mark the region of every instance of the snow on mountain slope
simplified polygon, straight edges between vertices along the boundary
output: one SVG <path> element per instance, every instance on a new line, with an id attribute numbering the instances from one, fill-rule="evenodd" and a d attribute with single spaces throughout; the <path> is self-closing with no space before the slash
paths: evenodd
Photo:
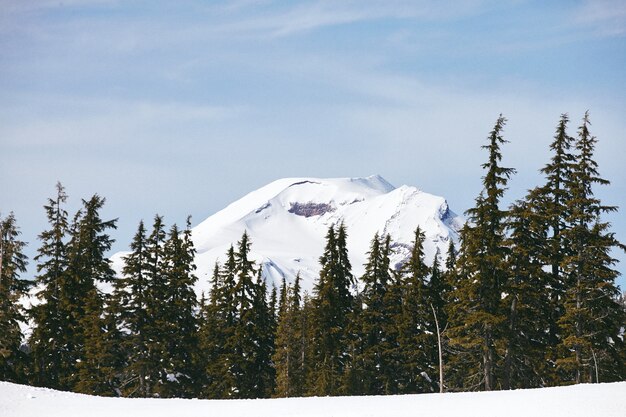
<path id="1" fill-rule="evenodd" d="M 329 226 L 343 221 L 347 227 L 349 256 L 356 276 L 361 276 L 371 240 L 375 233 L 391 235 L 394 245 L 392 264 L 397 265 L 404 261 L 409 253 L 416 226 L 419 225 L 426 234 L 425 251 L 427 263 L 431 263 L 437 248 L 445 254 L 449 239 L 456 240 L 463 220 L 449 209 L 445 199 L 423 192 L 415 187 L 403 186 L 396 188 L 378 175 L 365 178 L 341 178 L 337 179 L 297 178 L 280 179 L 252 192 L 211 216 L 192 229 L 192 236 L 197 252 L 198 291 L 206 291 L 209 287 L 209 280 L 216 261 L 224 261 L 224 255 L 231 244 L 235 244 L 246 230 L 252 239 L 252 256 L 263 268 L 265 279 L 278 285 L 284 275 L 291 282 L 297 273 L 301 273 L 304 289 L 310 290 L 319 271 L 319 260 L 324 248 L 325 236 Z M 121 253 L 113 257 L 117 270 L 121 269 Z"/>
<path id="2" fill-rule="evenodd" d="M 446 416 L 476 417 L 503 415 L 509 417 L 550 417 L 557 416 L 580 417 L 596 416 L 609 417 L 622 417 L 626 408 L 626 382 L 511 391 L 391 396 L 301 398 L 250 400 L 204 400 L 104 398 L 0 382 L 0 415 L 8 417 L 29 417 L 33 416 L 60 417 L 88 416 L 93 417 L 127 416 L 142 417 L 201 416 L 248 417 L 284 417 L 343 416 L 397 417 L 422 415 L 431 417 Z"/>

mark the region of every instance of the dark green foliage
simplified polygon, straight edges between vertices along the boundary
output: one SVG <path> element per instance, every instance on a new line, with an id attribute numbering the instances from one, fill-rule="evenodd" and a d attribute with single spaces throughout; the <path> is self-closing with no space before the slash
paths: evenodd
<path id="1" fill-rule="evenodd" d="M 434 320 L 430 306 L 431 302 L 428 293 L 427 279 L 429 274 L 429 269 L 424 261 L 423 245 L 425 237 L 423 232 L 417 227 L 410 257 L 402 269 L 399 282 L 402 300 L 402 307 L 400 315 L 396 318 L 398 330 L 398 349 L 401 368 L 397 379 L 400 393 L 412 393 L 433 392 L 438 389 L 436 380 L 438 374 L 437 351 L 437 343 Z"/>
<path id="2" fill-rule="evenodd" d="M 510 231 L 509 239 L 511 251 L 508 260 L 509 278 L 503 287 L 502 308 L 507 317 L 504 329 L 504 347 L 502 370 L 502 389 L 512 389 L 544 386 L 548 380 L 549 368 L 545 360 L 545 354 L 550 348 L 550 336 L 549 331 L 552 314 L 550 309 L 552 304 L 551 293 L 546 290 L 546 284 L 550 279 L 551 273 L 544 270 L 540 249 L 546 240 L 546 230 L 543 226 L 543 220 L 533 209 L 533 204 L 526 201 L 519 201 L 511 207 L 508 224 Z"/>
<path id="3" fill-rule="evenodd" d="M 508 213 L 499 207 L 509 177 L 514 173 L 513 169 L 499 166 L 502 155 L 499 147 L 506 142 L 502 137 L 502 132 L 506 119 L 500 115 L 488 139 L 489 143 L 484 147 L 488 152 L 488 161 L 482 165 L 486 172 L 483 178 L 483 189 L 476 201 L 475 207 L 467 211 L 468 222 L 461 231 L 461 253 L 459 259 L 461 266 L 453 296 L 457 301 L 449 306 L 448 313 L 450 323 L 449 334 L 451 346 L 465 353 L 464 364 L 471 366 L 469 373 L 463 369 L 465 382 L 456 389 L 477 389 L 492 390 L 497 388 L 498 383 L 496 379 L 502 330 L 506 317 L 501 308 L 501 294 L 508 277 L 506 262 L 508 252 L 505 236 L 505 219 Z"/>
<path id="4" fill-rule="evenodd" d="M 284 278 L 281 289 L 274 355 L 272 360 L 275 366 L 276 386 L 275 397 L 296 397 L 304 395 L 305 391 L 304 357 L 305 353 L 305 346 L 303 342 L 307 336 L 303 327 L 303 309 L 301 297 L 300 278 L 298 273 L 293 286 L 288 285 Z"/>
<path id="5" fill-rule="evenodd" d="M 610 256 L 610 249 L 622 246 L 609 230 L 609 224 L 600 220 L 603 213 L 615 211 L 615 207 L 602 205 L 601 201 L 594 196 L 593 185 L 608 185 L 608 181 L 600 177 L 593 156 L 596 140 L 589 132 L 589 118 L 587 112 L 578 131 L 576 163 L 572 168 L 572 184 L 570 188 L 571 195 L 567 202 L 567 228 L 562 232 L 570 252 L 563 257 L 562 264 L 566 287 L 564 298 L 565 311 L 559 322 L 562 339 L 557 364 L 567 382 L 592 382 L 621 380 L 626 376 L 623 358 L 624 342 L 619 336 L 624 320 L 624 313 L 618 303 L 619 292 L 615 285 L 615 280 L 619 273 L 612 268 L 617 261 Z"/>
<path id="6" fill-rule="evenodd" d="M 203 396 L 207 398 L 226 398 L 229 394 L 230 390 L 234 383 L 229 368 L 228 353 L 225 348 L 225 343 L 232 335 L 236 313 L 232 299 L 232 293 L 228 289 L 234 288 L 234 280 L 229 279 L 234 275 L 234 249 L 231 245 L 227 257 L 228 261 L 224 270 L 233 272 L 226 275 L 220 271 L 220 266 L 216 263 L 212 279 L 209 300 L 203 307 L 200 322 L 200 349 L 202 353 L 202 362 L 205 372 L 204 390 Z"/>
<path id="7" fill-rule="evenodd" d="M 121 366 L 121 353 L 119 349 L 120 337 L 116 325 L 114 316 L 105 310 L 101 296 L 94 287 L 86 296 L 85 313 L 79 322 L 82 328 L 84 343 L 81 360 L 77 365 L 77 381 L 74 390 L 81 393 L 106 396 L 116 396 L 120 394 L 118 390 L 119 383 L 116 370 Z"/>
<path id="8" fill-rule="evenodd" d="M 40 289 L 37 294 L 40 303 L 32 307 L 29 312 L 34 324 L 32 333 L 29 343 L 31 349 L 32 365 L 32 382 L 36 385 L 67 390 L 71 387 L 61 385 L 60 381 L 61 375 L 67 372 L 65 368 L 69 365 L 67 361 L 66 336 L 69 332 L 69 323 L 66 319 L 69 313 L 61 310 L 61 289 L 65 282 L 65 274 L 68 266 L 67 249 L 68 214 L 62 205 L 68 200 L 64 188 L 59 182 L 56 186 L 57 192 L 56 197 L 48 199 L 48 204 L 44 206 L 50 227 L 50 229 L 41 233 L 39 237 L 41 244 L 36 257 L 38 274 L 36 278 L 37 285 Z"/>
<path id="9" fill-rule="evenodd" d="M 131 251 L 124 259 L 123 275 L 114 282 L 114 291 L 113 295 L 117 309 L 117 321 L 125 334 L 121 343 L 125 356 L 124 368 L 120 370 L 120 389 L 123 395 L 132 397 L 137 396 L 144 397 L 149 395 L 148 385 L 146 380 L 149 373 L 149 354 L 146 336 L 151 320 L 146 309 L 150 302 L 148 297 L 149 291 L 149 283 L 147 274 L 148 262 L 148 253 L 146 231 L 142 220 L 139 225 L 130 247 Z"/>
<path id="10" fill-rule="evenodd" d="M 24 372 L 26 356 L 20 349 L 23 336 L 18 323 L 26 321 L 22 309 L 18 302 L 20 297 L 25 294 L 29 286 L 27 281 L 20 278 L 20 274 L 26 272 L 27 258 L 23 253 L 26 243 L 19 239 L 20 232 L 13 213 L 11 213 L 5 218 L 0 217 L 0 380 L 16 382 L 25 382 Z"/>
<path id="11" fill-rule="evenodd" d="M 175 224 L 171 227 L 168 238 L 164 245 L 163 264 L 163 273 L 166 284 L 164 289 L 165 295 L 164 301 L 165 309 L 161 315 L 162 321 L 158 323 L 162 354 L 160 386 L 157 391 L 161 396 L 189 398 L 195 395 L 196 391 L 197 370 L 195 365 L 197 344 L 197 323 L 195 315 L 197 301 L 193 286 L 197 279 L 194 274 L 195 266 L 194 261 L 195 251 L 191 238 L 190 220 L 188 217 L 186 229 L 181 233 Z"/>
<path id="12" fill-rule="evenodd" d="M 272 303 L 268 301 L 267 288 L 260 271 L 249 257 L 251 242 L 245 231 L 235 250 L 232 245 L 227 254 L 227 261 L 221 269 L 216 265 L 209 301 L 203 308 L 200 337 L 205 375 L 204 395 L 213 398 L 260 398 L 272 395 L 275 387 L 275 372 L 271 359 L 274 352 L 274 339 L 277 324 Z"/>
<path id="13" fill-rule="evenodd" d="M 573 153 L 574 139 L 567 132 L 569 119 L 567 114 L 563 114 L 559 121 L 553 141 L 550 145 L 552 156 L 549 162 L 541 171 L 546 177 L 545 184 L 530 191 L 526 199 L 530 205 L 530 214 L 537 215 L 542 222 L 544 230 L 540 232 L 539 239 L 534 243 L 535 249 L 529 255 L 539 258 L 549 271 L 540 285 L 547 288 L 550 304 L 544 313 L 548 315 L 548 337 L 545 353 L 546 372 L 544 372 L 545 383 L 549 385 L 557 384 L 561 377 L 556 371 L 557 348 L 560 342 L 559 327 L 558 321 L 564 313 L 563 299 L 567 284 L 561 268 L 564 257 L 568 255 L 570 249 L 565 240 L 563 232 L 567 227 L 568 206 L 571 195 L 571 188 L 573 184 L 572 171 L 576 159 Z"/>
<path id="14" fill-rule="evenodd" d="M 346 335 L 347 321 L 353 306 L 353 299 L 350 289 L 354 282 L 351 272 L 351 267 L 347 256 L 346 237 L 345 227 L 342 223 L 336 230 L 334 224 L 329 228 L 326 238 L 326 245 L 324 253 L 320 259 L 321 267 L 319 279 L 314 288 L 315 295 L 312 301 L 313 308 L 311 349 L 310 358 L 315 365 L 311 370 L 310 379 L 309 393 L 313 395 L 337 395 L 341 393 L 343 374 L 349 348 Z"/>
<path id="15" fill-rule="evenodd" d="M 68 247 L 68 266 L 65 275 L 64 285 L 61 286 L 61 304 L 60 309 L 68 314 L 69 330 L 65 344 L 69 357 L 74 359 L 75 364 L 86 362 L 82 367 L 97 368 L 110 353 L 93 347 L 94 342 L 100 344 L 100 339 L 105 339 L 104 330 L 99 322 L 102 314 L 102 296 L 96 286 L 96 282 L 112 282 L 114 273 L 105 254 L 111 247 L 113 241 L 105 231 L 116 226 L 116 220 L 102 221 L 99 213 L 106 200 L 96 194 L 90 200 L 83 200 L 83 209 L 75 218 Z M 80 367 L 67 369 L 68 373 L 62 377 L 60 382 L 82 392 L 97 394 L 103 393 L 101 387 L 87 382 L 92 376 L 90 371 L 81 373 Z M 99 349 L 104 349 L 107 345 L 102 343 Z M 88 391 L 91 387 L 96 391 Z"/>
<path id="16" fill-rule="evenodd" d="M 376 234 L 371 242 L 368 260 L 365 266 L 365 273 L 361 279 L 364 286 L 356 301 L 351 322 L 356 334 L 350 339 L 353 353 L 348 376 L 348 393 L 375 395 L 394 393 L 396 385 L 395 381 L 397 377 L 393 364 L 394 356 L 394 341 L 390 333 L 394 332 L 393 316 L 387 303 L 392 299 L 386 295 L 392 280 L 390 268 L 390 238 L 388 234 L 383 240 Z"/>

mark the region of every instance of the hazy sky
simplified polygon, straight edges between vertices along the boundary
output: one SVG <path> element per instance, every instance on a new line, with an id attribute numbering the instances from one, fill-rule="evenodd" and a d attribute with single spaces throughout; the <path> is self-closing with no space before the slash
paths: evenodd
<path id="1" fill-rule="evenodd" d="M 14 211 L 32 256 L 38 244 L 36 237 L 47 226 L 43 206 L 58 179 L 66 186 L 72 211 L 95 192 L 107 197 L 105 217 L 120 217 L 114 250 L 126 249 L 140 218 L 149 221 L 156 212 L 165 216 L 166 222 L 183 224 L 188 213 L 196 224 L 242 195 L 278 178 L 291 176 L 348 177 L 380 174 L 394 185 L 408 184 L 447 198 L 453 211 L 464 213 L 480 190 L 484 152 L 480 149 L 500 112 L 509 119 L 505 132 L 504 164 L 518 169 L 506 198 L 511 202 L 542 181 L 538 171 L 550 157 L 548 150 L 560 113 L 568 112 L 572 120 L 570 131 L 573 135 L 585 110 L 590 109 L 593 133 L 599 138 L 596 155 L 602 175 L 613 183 L 596 192 L 606 203 L 622 206 L 622 213 L 609 217 L 618 238 L 626 242 L 626 48 L 626 3 L 622 0 L 582 1 L 391 1 L 249 1 L 0 0 L 0 212 Z M 626 256 L 619 254 L 624 263 L 617 268 L 626 274 Z"/>

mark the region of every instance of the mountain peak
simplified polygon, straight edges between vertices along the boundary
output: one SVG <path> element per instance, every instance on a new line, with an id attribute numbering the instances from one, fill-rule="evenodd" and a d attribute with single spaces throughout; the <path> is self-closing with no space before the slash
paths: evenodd
<path id="1" fill-rule="evenodd" d="M 406 185 L 396 188 L 378 174 L 366 177 L 342 178 L 285 178 L 274 181 L 244 196 L 202 222 L 192 230 L 192 236 L 197 252 L 198 291 L 206 291 L 215 261 L 222 261 L 229 246 L 239 240 L 245 230 L 252 240 L 251 257 L 260 265 L 267 280 L 279 284 L 283 277 L 292 282 L 297 273 L 301 273 L 303 289 L 310 291 L 319 272 L 319 259 L 324 249 L 326 233 L 330 225 L 342 222 L 346 225 L 348 236 L 347 243 L 354 275 L 361 276 L 370 242 L 376 232 L 380 235 L 390 234 L 395 244 L 391 265 L 401 265 L 409 256 L 415 229 L 419 225 L 426 235 L 425 248 L 426 263 L 431 264 L 437 248 L 444 254 L 450 239 L 456 240 L 463 220 L 450 210 L 445 199 L 422 191 L 415 187 Z"/>

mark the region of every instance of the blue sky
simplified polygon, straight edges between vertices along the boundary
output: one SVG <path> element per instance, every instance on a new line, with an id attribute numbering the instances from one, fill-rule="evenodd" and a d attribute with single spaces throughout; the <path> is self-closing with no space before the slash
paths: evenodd
<path id="1" fill-rule="evenodd" d="M 567 111 L 572 119 L 572 135 L 586 109 L 590 110 L 601 174 L 613 183 L 596 192 L 605 202 L 626 208 L 626 69 L 626 2 L 618 0 L 586 1 L 370 1 L 220 1 L 0 0 L 0 211 L 14 211 L 32 253 L 38 245 L 36 235 L 47 227 L 42 206 L 59 179 L 67 187 L 72 210 L 96 191 L 107 198 L 105 215 L 120 218 L 115 251 L 126 248 L 139 220 L 161 213 L 168 223 L 182 223 L 189 213 L 197 223 L 242 195 L 278 178 L 292 176 L 363 176 L 378 173 L 395 185 L 410 184 L 447 198 L 458 214 L 470 207 L 481 186 L 482 144 L 500 112 L 509 119 L 505 132 L 504 164 L 518 169 L 506 198 L 511 202 L 542 181 L 538 171 L 549 159 L 548 147 L 560 114 Z M 626 222 L 622 213 L 608 217 L 618 238 L 626 242 Z"/>

